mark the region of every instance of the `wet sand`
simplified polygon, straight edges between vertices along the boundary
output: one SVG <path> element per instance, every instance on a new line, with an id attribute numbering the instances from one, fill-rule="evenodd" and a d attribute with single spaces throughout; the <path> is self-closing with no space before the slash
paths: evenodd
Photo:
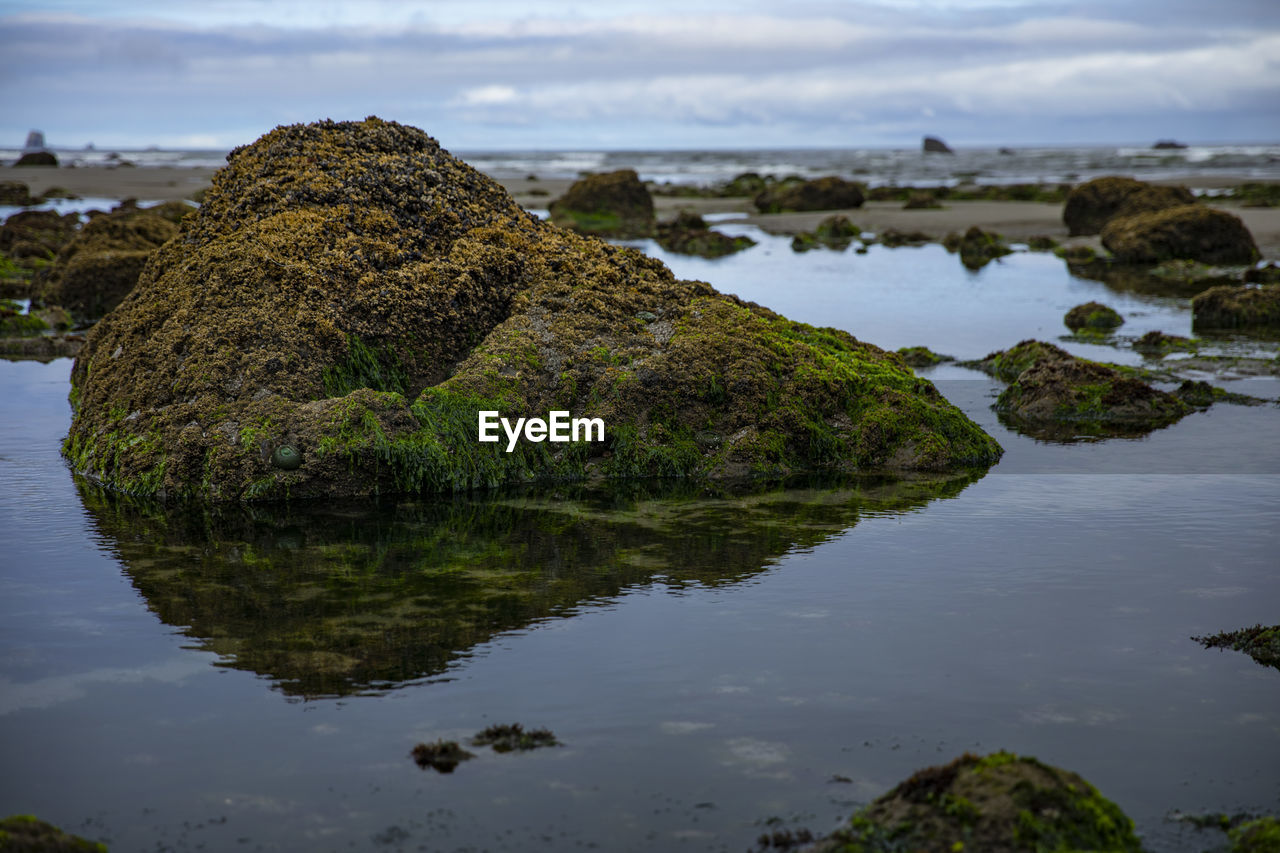
<path id="1" fill-rule="evenodd" d="M 973 225 L 998 232 L 1014 242 L 1036 235 L 1046 235 L 1065 242 L 1068 234 L 1061 218 L 1061 204 L 1010 201 L 961 201 L 945 203 L 941 209 L 903 210 L 900 202 L 867 202 L 861 209 L 758 215 L 748 198 L 691 198 L 658 196 L 653 199 L 659 220 L 672 219 L 681 209 L 699 213 L 746 213 L 746 221 L 774 234 L 791 234 L 813 229 L 824 217 L 841 212 L 865 230 L 877 232 L 892 228 L 901 231 L 921 231 L 939 240 L 951 231 L 963 231 Z M 142 167 L 92 168 L 24 168 L 0 167 L 0 181 L 17 180 L 27 183 L 34 195 L 57 185 L 81 196 L 156 201 L 187 198 L 208 184 L 215 170 L 203 168 Z M 1227 202 L 1214 204 L 1239 216 L 1252 233 L 1264 258 L 1280 260 L 1280 208 L 1246 208 Z M 527 209 L 547 208 L 551 200 L 564 193 L 573 181 L 566 179 L 504 179 L 499 182 Z M 1189 179 L 1184 184 L 1197 187 L 1206 186 L 1206 181 Z M 1217 178 L 1215 186 L 1245 183 Z M 1072 242 L 1096 243 L 1096 238 L 1074 238 Z"/>

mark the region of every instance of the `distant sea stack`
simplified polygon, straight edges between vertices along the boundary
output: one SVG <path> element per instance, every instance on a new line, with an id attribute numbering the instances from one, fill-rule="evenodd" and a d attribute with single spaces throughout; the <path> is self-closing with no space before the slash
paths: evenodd
<path id="1" fill-rule="evenodd" d="M 1177 150 L 1186 149 L 1187 145 L 1174 140 L 1164 139 L 1166 140 L 1159 140 L 1151 147 L 1154 149 L 1170 149 Z"/>
<path id="2" fill-rule="evenodd" d="M 942 140 L 936 137 L 930 136 L 926 136 L 923 140 L 923 152 L 928 153 L 954 154 L 953 150 Z"/>

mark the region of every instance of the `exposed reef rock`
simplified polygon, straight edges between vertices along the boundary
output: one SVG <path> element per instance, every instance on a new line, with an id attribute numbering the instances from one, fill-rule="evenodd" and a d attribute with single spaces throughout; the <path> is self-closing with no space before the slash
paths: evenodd
<path id="1" fill-rule="evenodd" d="M 47 210 L 19 211 L 8 217 L 0 228 L 0 251 L 19 262 L 31 266 L 33 262 L 51 260 L 77 233 L 80 218 L 75 213 L 61 214 Z"/>
<path id="2" fill-rule="evenodd" d="M 73 421 L 63 451 L 76 470 L 117 490 L 218 500 L 470 489 L 509 482 L 659 476 L 726 477 L 805 470 L 942 469 L 992 463 L 1001 452 L 997 444 L 896 357 L 843 332 L 795 323 L 698 282 L 679 281 L 655 259 L 552 226 L 521 210 L 499 185 L 458 161 L 420 130 L 374 119 L 282 127 L 231 153 L 196 213 L 182 221 L 180 235 L 157 251 L 131 294 L 92 330 L 72 372 Z M 512 422 L 557 410 L 604 421 L 605 441 L 482 443 L 477 440 L 478 411 L 498 411 Z M 295 449 L 301 464 L 286 471 L 271 460 L 282 444 Z"/>
<path id="3" fill-rule="evenodd" d="M 1078 774 L 1005 752 L 979 757 L 968 753 L 946 765 L 923 769 L 855 814 L 847 825 L 810 849 L 824 853 L 855 851 L 862 853 L 889 853 L 893 851 L 981 851 L 985 853 L 1039 853 L 1043 851 L 1108 851 L 1112 853 L 1139 853 L 1141 848 L 1131 820 L 1118 807 Z"/>
<path id="4" fill-rule="evenodd" d="M 1221 329 L 1242 328 L 1259 328 L 1280 329 L 1280 285 L 1271 284 L 1258 287 L 1227 285 L 1211 288 L 1195 296 L 1192 301 L 1193 328 Z"/>
<path id="5" fill-rule="evenodd" d="M 1153 185 L 1130 178 L 1110 176 L 1091 180 L 1072 189 L 1067 195 L 1063 210 L 1063 222 L 1068 226 L 1070 236 L 1097 235 L 1111 219 L 1195 203 L 1195 198 L 1187 188 Z"/>
<path id="6" fill-rule="evenodd" d="M 30 196 L 29 188 L 26 183 L 19 181 L 0 181 L 0 205 L 8 205 L 25 206 L 33 203 L 37 200 Z"/>
<path id="7" fill-rule="evenodd" d="M 1243 652 L 1251 657 L 1259 664 L 1280 669 L 1280 625 L 1266 626 L 1259 624 L 1251 628 L 1205 636 L 1191 638 L 1206 648 L 1230 649 Z"/>
<path id="8" fill-rule="evenodd" d="M 948 252 L 958 252 L 963 265 L 970 270 L 980 269 L 993 259 L 1013 253 L 998 233 L 984 231 L 977 226 L 971 226 L 963 235 L 953 232 L 947 235 L 942 243 Z"/>
<path id="9" fill-rule="evenodd" d="M 1143 353 L 1161 355 L 1173 351 L 1197 351 L 1200 345 L 1196 340 L 1176 335 L 1170 335 L 1157 330 L 1153 330 L 1144 334 L 1133 343 L 1133 349 Z"/>
<path id="10" fill-rule="evenodd" d="M 923 152 L 928 153 L 935 153 L 954 154 L 953 150 L 941 139 L 933 136 L 927 136 L 923 138 L 922 147 Z"/>
<path id="11" fill-rule="evenodd" d="M 755 245 L 755 241 L 745 236 L 733 237 L 711 230 L 701 216 L 681 211 L 673 222 L 658 224 L 654 238 L 662 248 L 672 252 L 714 258 L 732 254 Z"/>
<path id="12" fill-rule="evenodd" d="M 1094 301 L 1072 307 L 1064 317 L 1064 324 L 1073 331 L 1087 330 L 1103 332 L 1117 328 L 1124 323 L 1123 317 L 1107 305 Z"/>
<path id="13" fill-rule="evenodd" d="M 551 221 L 560 226 L 584 234 L 623 239 L 650 236 L 654 227 L 654 208 L 652 198 L 634 170 L 628 169 L 588 176 L 574 183 L 563 196 L 551 202 L 549 206 Z"/>
<path id="14" fill-rule="evenodd" d="M 791 245 L 792 251 L 803 252 L 819 248 L 825 248 L 841 251 L 845 250 L 861 233 L 861 229 L 844 216 L 837 214 L 822 220 L 812 232 L 802 232 L 794 236 Z"/>
<path id="15" fill-rule="evenodd" d="M 935 353 L 923 346 L 902 347 L 897 352 L 910 367 L 930 367 L 945 362 L 955 361 L 955 357 Z"/>
<path id="16" fill-rule="evenodd" d="M 180 208 L 190 211 L 195 209 L 179 202 L 153 208 L 124 205 L 109 213 L 96 215 L 68 242 L 62 247 L 52 265 L 40 273 L 35 282 L 35 297 L 44 304 L 61 306 L 70 312 L 80 324 L 95 322 L 118 305 L 136 284 L 147 262 L 160 246 L 178 234 L 178 227 L 174 220 L 180 217 Z"/>
<path id="17" fill-rule="evenodd" d="M 100 842 L 93 842 L 66 832 L 51 824 L 29 815 L 14 815 L 0 820 L 0 853 L 107 853 L 108 848 Z"/>
<path id="18" fill-rule="evenodd" d="M 22 154 L 17 161 L 12 164 L 16 167 L 58 167 L 58 159 L 52 152 L 46 151 L 33 151 Z"/>
<path id="19" fill-rule="evenodd" d="M 838 177 L 831 176 L 797 183 L 783 182 L 758 194 L 752 201 L 761 213 L 772 213 L 790 211 L 836 210 L 861 207 L 864 202 L 864 193 L 861 185 Z"/>
<path id="20" fill-rule="evenodd" d="M 1224 211 L 1193 204 L 1189 204 L 1158 211 L 1114 218 L 1101 231 L 1102 243 L 1120 263 L 1153 263 L 1177 259 L 1198 261 L 1208 264 L 1249 264 L 1258 259 L 1259 253 L 1252 236 L 1239 217 Z"/>

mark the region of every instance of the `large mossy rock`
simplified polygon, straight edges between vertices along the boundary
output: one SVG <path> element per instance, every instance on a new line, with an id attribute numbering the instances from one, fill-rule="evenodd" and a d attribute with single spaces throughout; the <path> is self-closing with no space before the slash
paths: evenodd
<path id="1" fill-rule="evenodd" d="M 812 180 L 797 182 L 784 182 L 763 191 L 754 198 L 753 203 L 761 213 L 792 211 L 835 210 L 861 207 L 864 202 L 864 193 L 861 185 L 835 176 L 830 176 Z"/>
<path id="2" fill-rule="evenodd" d="M 755 245 L 755 241 L 746 236 L 732 237 L 712 230 L 700 215 L 681 211 L 673 222 L 658 224 L 655 235 L 656 242 L 663 248 L 674 253 L 700 256 L 706 258 L 715 258 L 733 254 Z"/>
<path id="3" fill-rule="evenodd" d="M 1101 234 L 1102 243 L 1120 263 L 1155 263 L 1171 260 L 1189 260 L 1212 264 L 1249 264 L 1258 259 L 1259 253 L 1252 236 L 1239 217 L 1224 211 L 1193 204 L 1188 204 L 1154 212 L 1114 218 L 1104 227 Z"/>
<path id="4" fill-rule="evenodd" d="M 1091 180 L 1074 188 L 1068 193 L 1063 210 L 1063 220 L 1069 230 L 1069 236 L 1097 235 L 1112 218 L 1129 216 L 1194 203 L 1196 198 L 1186 188 L 1154 185 L 1130 178 L 1109 176 Z"/>
<path id="5" fill-rule="evenodd" d="M 946 765 L 923 769 L 854 815 L 848 825 L 817 844 L 814 851 L 880 853 L 895 851 L 981 851 L 985 853 L 1041 853 L 1045 851 L 1107 851 L 1111 853 L 1139 853 L 1141 847 L 1132 823 L 1122 810 L 1076 773 L 1047 765 L 1033 758 L 1000 752 L 983 757 L 967 754 Z"/>
<path id="6" fill-rule="evenodd" d="M 453 490 L 525 481 L 660 476 L 716 477 L 815 469 L 942 469 L 991 463 L 1001 454 L 998 445 L 895 356 L 842 332 L 795 323 L 698 282 L 679 281 L 657 260 L 546 224 L 518 207 L 499 185 L 454 158 L 422 131 L 375 119 L 283 127 L 230 154 L 199 209 L 155 255 L 132 293 L 92 330 L 72 372 L 73 422 L 63 450 L 75 469 L 118 490 L 218 499 Z M 604 420 L 604 442 L 479 443 L 476 430 L 480 410 L 496 410 L 512 421 L 560 410 Z"/>
<path id="7" fill-rule="evenodd" d="M 654 228 L 654 206 L 650 194 L 634 170 L 629 169 L 588 176 L 574 183 L 564 195 L 549 204 L 551 222 L 579 233 L 622 239 L 643 237 L 651 234 Z"/>
<path id="8" fill-rule="evenodd" d="M 30 815 L 16 815 L 0 819 L 0 853 L 107 853 L 108 848 L 100 842 L 93 842 L 68 833 L 49 823 Z"/>
<path id="9" fill-rule="evenodd" d="M 21 260 L 51 260 L 61 248 L 73 239 L 79 226 L 79 215 L 71 213 L 62 214 L 49 210 L 31 210 L 14 213 L 0 227 L 0 251 L 13 258 Z"/>
<path id="10" fill-rule="evenodd" d="M 1105 332 L 1117 328 L 1124 323 L 1123 317 L 1111 307 L 1095 301 L 1091 301 L 1073 307 L 1064 316 L 1064 324 L 1074 332 L 1084 330 L 1098 332 Z"/>
<path id="11" fill-rule="evenodd" d="M 1192 298 L 1193 327 L 1213 329 L 1246 328 L 1263 328 L 1280 329 L 1280 285 L 1273 284 L 1256 287 L 1226 285 L 1210 288 Z"/>
<path id="12" fill-rule="evenodd" d="M 118 305 L 136 284 L 149 259 L 159 247 L 178 234 L 181 209 L 192 211 L 191 207 L 178 202 L 152 208 L 125 205 L 109 213 L 94 216 L 77 235 L 62 247 L 52 265 L 42 272 L 36 282 L 36 297 L 45 304 L 62 306 L 81 323 L 95 322 Z"/>

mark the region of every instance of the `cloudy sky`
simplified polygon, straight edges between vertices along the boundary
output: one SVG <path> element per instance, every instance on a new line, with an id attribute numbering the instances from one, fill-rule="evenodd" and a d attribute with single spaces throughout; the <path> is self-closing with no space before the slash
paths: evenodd
<path id="1" fill-rule="evenodd" d="M 277 124 L 376 115 L 421 127 L 453 149 L 593 149 L 917 146 L 922 135 L 938 134 L 956 145 L 1140 143 L 1171 137 L 1190 142 L 1280 141 L 1280 3 L 1275 0 L 1077 0 L 1072 3 L 1025 0 L 796 0 L 787 3 L 746 0 L 581 0 L 435 0 L 431 2 L 283 0 L 0 0 L 0 147 L 18 146 L 30 128 L 43 128 L 51 146 L 226 147 L 251 141 Z"/>

